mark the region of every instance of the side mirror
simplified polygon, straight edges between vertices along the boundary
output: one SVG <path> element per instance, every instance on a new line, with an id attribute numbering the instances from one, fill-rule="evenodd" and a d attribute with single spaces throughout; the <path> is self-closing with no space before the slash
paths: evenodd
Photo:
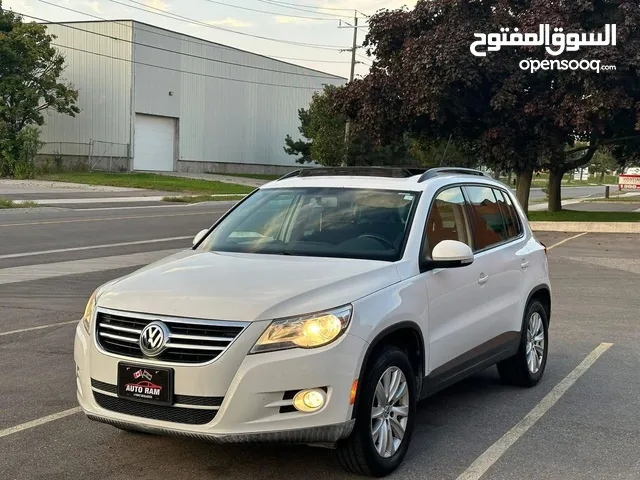
<path id="1" fill-rule="evenodd" d="M 474 256 L 473 252 L 469 246 L 463 242 L 452 240 L 443 240 L 433 248 L 431 259 L 426 259 L 423 263 L 423 270 L 439 268 L 458 268 L 466 266 L 474 262 Z"/>
<path id="2" fill-rule="evenodd" d="M 204 237 L 208 232 L 209 230 L 207 229 L 203 229 L 205 230 L 201 230 L 195 237 L 193 241 L 193 246 L 197 245 Z"/>

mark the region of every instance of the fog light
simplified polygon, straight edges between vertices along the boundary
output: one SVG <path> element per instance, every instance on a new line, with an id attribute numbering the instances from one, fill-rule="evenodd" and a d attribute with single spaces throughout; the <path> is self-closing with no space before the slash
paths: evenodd
<path id="1" fill-rule="evenodd" d="M 298 392 L 294 398 L 294 407 L 299 411 L 309 413 L 314 412 L 322 408 L 325 403 L 325 394 L 322 390 L 316 389 L 312 389 L 310 390 L 305 390 Z"/>

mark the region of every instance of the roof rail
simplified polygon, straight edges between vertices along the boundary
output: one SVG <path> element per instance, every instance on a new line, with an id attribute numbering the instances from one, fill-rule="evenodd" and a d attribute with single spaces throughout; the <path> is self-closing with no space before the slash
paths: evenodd
<path id="1" fill-rule="evenodd" d="M 490 177 L 486 173 L 479 170 L 471 169 L 467 168 L 445 167 L 439 168 L 433 168 L 428 170 L 422 175 L 418 181 L 420 183 L 432 178 L 439 176 L 439 175 L 454 174 L 472 175 Z"/>
<path id="2" fill-rule="evenodd" d="M 281 177 L 276 180 L 278 181 L 283 180 L 285 179 L 294 177 L 299 176 L 301 170 L 299 169 L 288 173 Z"/>
<path id="3" fill-rule="evenodd" d="M 294 177 L 327 176 L 368 176 L 394 178 L 406 178 L 422 174 L 428 169 L 423 168 L 403 167 L 323 167 L 321 168 L 306 168 L 297 170 L 289 173 L 278 179 L 278 181 Z"/>

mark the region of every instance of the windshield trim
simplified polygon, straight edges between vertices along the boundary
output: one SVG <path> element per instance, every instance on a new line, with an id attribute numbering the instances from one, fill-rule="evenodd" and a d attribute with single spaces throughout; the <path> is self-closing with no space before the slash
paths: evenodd
<path id="1" fill-rule="evenodd" d="M 198 243 L 192 246 L 192 250 L 197 250 L 220 224 L 222 222 L 246 201 L 259 192 L 267 190 L 273 192 L 279 190 L 303 190 L 309 188 L 314 188 L 344 190 L 363 190 L 375 192 L 386 192 L 409 193 L 415 196 L 411 209 L 407 218 L 407 222 L 402 243 L 395 256 L 390 259 L 386 259 L 372 258 L 364 256 L 345 255 L 333 254 L 335 255 L 291 254 L 290 256 L 301 258 L 307 257 L 322 258 L 332 258 L 379 261 L 390 263 L 395 263 L 403 259 L 405 254 L 412 228 L 416 212 L 422 196 L 422 191 L 407 190 L 403 189 L 370 188 L 363 186 L 308 186 L 288 186 L 264 188 L 258 188 L 245 196 L 242 200 L 238 202 L 215 221 Z M 277 256 L 280 254 L 257 252 L 244 252 L 224 251 L 227 253 L 239 253 L 257 255 L 264 255 Z"/>

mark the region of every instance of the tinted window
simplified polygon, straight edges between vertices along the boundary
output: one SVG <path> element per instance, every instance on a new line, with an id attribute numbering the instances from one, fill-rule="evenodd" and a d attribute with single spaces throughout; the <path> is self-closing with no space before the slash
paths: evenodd
<path id="1" fill-rule="evenodd" d="M 445 190 L 438 194 L 433 204 L 427 220 L 426 229 L 426 235 L 425 252 L 426 256 L 430 256 L 434 247 L 443 240 L 457 240 L 471 246 L 469 223 L 464 198 L 461 188 L 457 187 Z"/>
<path id="2" fill-rule="evenodd" d="M 476 250 L 481 250 L 506 240 L 508 237 L 503 218 L 496 198 L 493 189 L 487 187 L 469 186 L 465 188 L 474 214 L 472 223 Z"/>
<path id="3" fill-rule="evenodd" d="M 495 191 L 506 225 L 507 233 L 509 238 L 514 238 L 519 236 L 521 232 L 521 226 L 517 212 L 508 194 L 498 190 Z"/>
<path id="4" fill-rule="evenodd" d="M 280 255 L 359 258 L 392 261 L 399 260 L 410 225 L 411 213 L 419 196 L 416 192 L 343 188 L 276 188 L 259 190 L 242 203 L 220 222 L 199 248 L 210 251 L 254 253 Z"/>

